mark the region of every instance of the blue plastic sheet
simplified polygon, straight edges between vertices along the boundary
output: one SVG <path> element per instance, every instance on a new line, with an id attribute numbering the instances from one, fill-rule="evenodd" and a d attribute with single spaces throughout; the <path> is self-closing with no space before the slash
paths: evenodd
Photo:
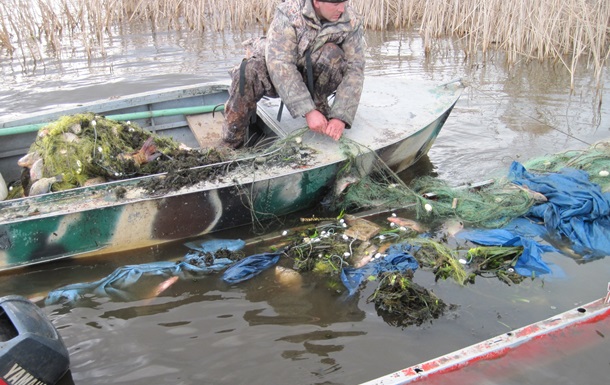
<path id="1" fill-rule="evenodd" d="M 361 284 L 367 276 L 378 275 L 384 272 L 404 272 L 408 270 L 415 271 L 419 266 L 418 262 L 410 253 L 414 246 L 407 243 L 402 243 L 389 246 L 386 257 L 373 260 L 363 267 L 357 268 L 347 267 L 342 269 L 341 274 L 341 279 L 344 285 L 348 290 L 348 295 L 350 296 L 356 293 Z"/>
<path id="2" fill-rule="evenodd" d="M 360 268 L 346 267 L 341 270 L 341 280 L 344 285 L 348 291 L 348 296 L 351 296 L 356 293 L 364 279 L 369 276 L 373 273 L 373 264 L 372 262 Z"/>
<path id="3" fill-rule="evenodd" d="M 529 172 L 518 162 L 513 162 L 510 169 L 509 178 L 515 183 L 541 193 L 547 197 L 548 201 L 534 206 L 530 210 L 527 216 L 535 220 L 543 222 L 550 235 L 561 236 L 571 241 L 574 250 L 586 259 L 610 255 L 610 193 L 602 193 L 601 188 L 597 185 L 589 181 L 588 174 L 581 170 L 566 168 L 559 173 L 536 175 Z"/>
<path id="4" fill-rule="evenodd" d="M 232 284 L 241 282 L 250 279 L 276 264 L 280 258 L 280 254 L 276 253 L 265 253 L 249 256 L 248 256 L 226 270 L 223 274 L 223 280 L 228 283 Z"/>
<path id="5" fill-rule="evenodd" d="M 129 265 L 119 268 L 105 278 L 94 282 L 71 284 L 55 290 L 49 293 L 45 301 L 46 305 L 61 303 L 75 303 L 83 296 L 87 294 L 93 294 L 100 297 L 108 297 L 121 300 L 133 300 L 131 290 L 142 278 L 156 276 L 167 278 L 174 276 L 184 278 L 209 274 L 222 270 L 234 262 L 230 259 L 224 258 L 215 259 L 211 265 L 206 265 L 202 257 L 194 254 L 187 254 L 181 262 L 158 262 L 136 265 Z"/>
<path id="6" fill-rule="evenodd" d="M 245 245 L 245 241 L 238 239 L 215 239 L 217 240 L 195 241 L 191 241 L 183 244 L 191 249 L 199 251 L 206 253 L 207 252 L 213 253 L 219 250 L 224 249 L 228 250 L 233 252 L 241 250 Z"/>
<path id="7" fill-rule="evenodd" d="M 487 246 L 500 246 L 505 247 L 522 246 L 524 249 L 514 268 L 517 273 L 523 276 L 532 276 L 533 273 L 540 274 L 546 274 L 551 273 L 551 269 L 547 263 L 543 261 L 542 254 L 548 252 L 557 251 L 553 246 L 541 244 L 531 238 L 517 234 L 513 231 L 505 229 L 493 229 L 491 230 L 463 230 L 456 235 L 456 238 L 465 239 L 477 244 Z"/>
<path id="8" fill-rule="evenodd" d="M 136 265 L 128 265 L 119 268 L 105 278 L 92 282 L 71 284 L 50 292 L 44 303 L 48 305 L 59 303 L 75 303 L 84 295 L 91 294 L 101 297 L 108 297 L 121 300 L 134 300 L 132 290 L 144 277 L 154 277 L 169 278 L 175 276 L 182 278 L 195 277 L 220 271 L 233 264 L 232 260 L 225 258 L 215 258 L 210 262 L 209 258 L 197 252 L 190 252 L 179 262 L 162 261 Z M 242 248 L 245 243 L 240 240 L 214 240 L 198 244 L 198 250 L 205 250 L 212 253 L 221 249 L 227 249 L 236 251 Z"/>

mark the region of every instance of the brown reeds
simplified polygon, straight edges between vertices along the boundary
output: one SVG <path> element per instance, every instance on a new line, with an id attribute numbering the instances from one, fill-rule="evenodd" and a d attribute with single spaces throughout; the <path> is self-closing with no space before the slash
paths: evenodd
<path id="1" fill-rule="evenodd" d="M 497 0 L 427 0 L 421 22 L 421 32 L 426 50 L 429 51 L 433 46 L 435 39 L 441 36 L 455 36 L 464 40 L 466 55 L 480 51 L 501 50 L 506 52 L 509 65 L 522 58 L 542 60 L 549 59 L 560 60 L 571 74 L 573 86 L 575 69 L 581 63 L 594 69 L 597 82 L 600 85 L 603 68 L 607 63 L 610 52 L 610 2 L 603 0 L 540 0 L 536 1 L 520 0 L 507 1 Z"/>
<path id="2" fill-rule="evenodd" d="M 505 52 L 509 64 L 525 58 L 540 60 L 550 59 L 560 61 L 573 76 L 580 64 L 593 68 L 597 82 L 601 83 L 602 73 L 610 54 L 610 2 L 605 0 L 377 0 L 351 0 L 351 4 L 361 13 L 367 29 L 396 29 L 418 27 L 424 40 L 424 49 L 429 53 L 437 49 L 436 41 L 442 37 L 458 37 L 466 55 L 500 50 Z M 275 7 L 281 0 L 220 1 L 216 0 L 1 0 L 0 5 L 0 54 L 36 61 L 47 55 L 60 55 L 62 46 L 78 40 L 89 56 L 95 52 L 104 53 L 104 38 L 120 32 L 126 23 L 147 23 L 151 30 L 177 30 L 200 31 L 207 29 L 216 31 L 244 29 L 254 25 L 266 28 L 272 18 Z"/>

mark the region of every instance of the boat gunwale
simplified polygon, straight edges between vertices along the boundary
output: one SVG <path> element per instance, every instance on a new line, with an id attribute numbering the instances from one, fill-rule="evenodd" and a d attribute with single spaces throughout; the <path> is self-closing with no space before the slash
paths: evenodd
<path id="1" fill-rule="evenodd" d="M 48 123 L 52 123 L 57 117 L 87 112 L 98 113 L 123 109 L 132 107 L 134 106 L 125 106 L 130 102 L 134 102 L 142 106 L 147 104 L 158 103 L 198 96 L 208 95 L 220 92 L 227 91 L 230 85 L 227 80 L 218 80 L 220 81 L 205 82 L 184 86 L 179 86 L 144 92 L 107 98 L 80 104 L 62 105 L 49 110 L 27 115 L 10 116 L 4 119 L 0 118 L 0 130 L 29 124 Z"/>

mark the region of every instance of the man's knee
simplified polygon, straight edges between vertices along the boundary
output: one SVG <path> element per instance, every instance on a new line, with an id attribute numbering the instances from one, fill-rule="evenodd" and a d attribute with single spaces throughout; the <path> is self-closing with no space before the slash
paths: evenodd
<path id="1" fill-rule="evenodd" d="M 314 95 L 317 99 L 324 100 L 333 92 L 334 92 L 342 81 L 346 68 L 344 56 L 344 51 L 337 45 L 333 43 L 326 43 L 317 51 L 312 55 L 312 63 L 314 79 Z M 314 54 L 317 55 L 314 59 Z"/>
<path id="2" fill-rule="evenodd" d="M 337 45 L 333 43 L 325 43 L 314 55 L 318 56 L 312 61 L 314 66 L 320 66 L 328 68 L 336 69 L 340 69 L 344 64 L 344 52 L 342 48 Z"/>

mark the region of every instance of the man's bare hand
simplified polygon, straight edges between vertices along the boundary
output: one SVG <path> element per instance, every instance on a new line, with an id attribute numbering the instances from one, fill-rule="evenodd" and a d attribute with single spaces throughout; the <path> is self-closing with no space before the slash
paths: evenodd
<path id="1" fill-rule="evenodd" d="M 326 118 L 322 113 L 317 110 L 312 110 L 305 115 L 306 121 L 309 128 L 313 131 L 321 133 L 325 133 L 327 129 L 328 122 Z"/>
<path id="2" fill-rule="evenodd" d="M 326 129 L 324 133 L 329 136 L 335 140 L 339 140 L 345 128 L 345 124 L 342 120 L 332 118 L 328 123 L 326 127 Z"/>

